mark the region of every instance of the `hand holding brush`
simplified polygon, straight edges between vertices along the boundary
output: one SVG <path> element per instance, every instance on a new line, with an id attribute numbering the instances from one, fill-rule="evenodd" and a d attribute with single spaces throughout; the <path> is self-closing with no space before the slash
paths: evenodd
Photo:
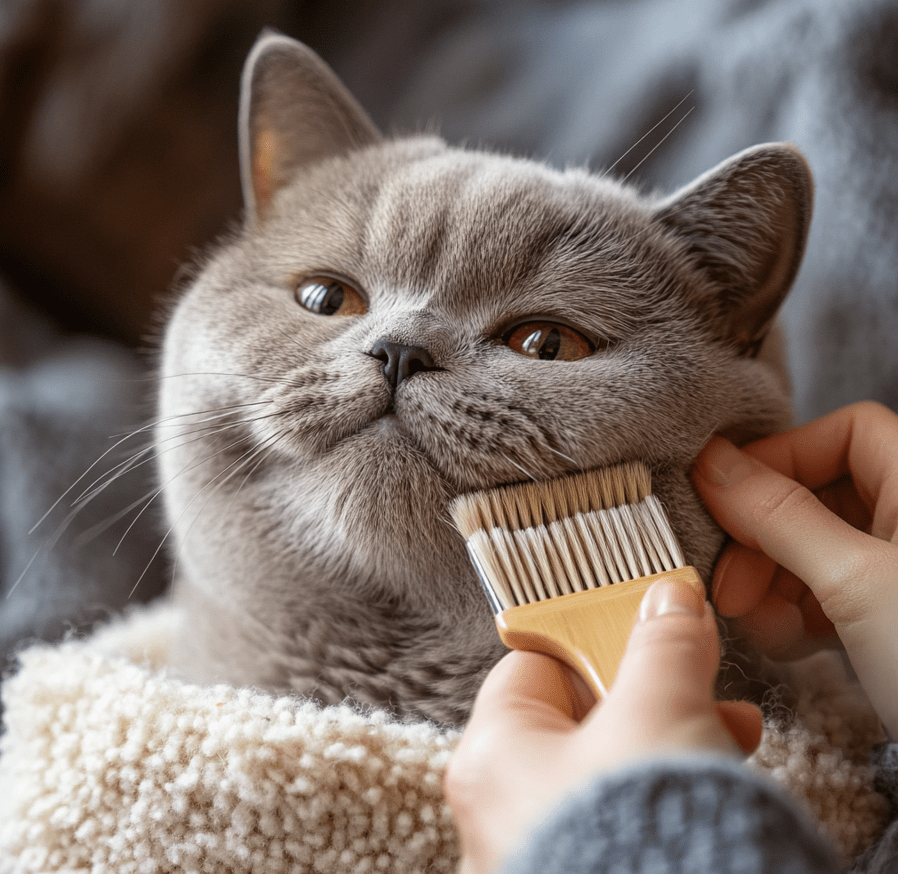
<path id="1" fill-rule="evenodd" d="M 461 834 L 466 873 L 498 871 L 501 862 L 563 798 L 598 776 L 613 773 L 660 756 L 717 755 L 739 757 L 754 749 L 761 737 L 761 712 L 751 704 L 714 701 L 713 686 L 719 663 L 719 639 L 711 608 L 691 585 L 675 578 L 658 581 L 647 592 L 612 689 L 596 708 L 579 694 L 571 672 L 557 660 L 535 652 L 510 652 L 492 671 L 480 691 L 469 723 L 447 773 L 446 794 Z"/>
<path id="2" fill-rule="evenodd" d="M 842 870 L 814 827 L 771 783 L 719 755 L 752 750 L 760 735 L 760 713 L 750 705 L 714 702 L 712 687 L 719 638 L 708 609 L 687 582 L 666 578 L 649 589 L 610 692 L 592 710 L 561 662 L 536 652 L 512 652 L 497 665 L 484 684 L 446 779 L 446 795 L 461 834 L 464 874 L 492 872 L 507 863 L 509 872 L 601 871 L 610 866 L 643 871 L 730 871 L 736 859 L 742 872 L 797 871 L 813 874 Z M 734 537 L 715 573 L 713 593 L 720 612 L 739 617 L 745 630 L 774 655 L 800 654 L 839 635 L 887 729 L 898 736 L 895 706 L 898 671 L 895 633 L 898 605 L 898 417 L 878 404 L 849 407 L 787 433 L 739 449 L 715 438 L 703 452 L 694 471 L 695 486 L 718 522 Z M 898 848 L 894 822 L 885 836 Z M 726 862 L 716 867 L 708 861 L 716 851 Z"/>

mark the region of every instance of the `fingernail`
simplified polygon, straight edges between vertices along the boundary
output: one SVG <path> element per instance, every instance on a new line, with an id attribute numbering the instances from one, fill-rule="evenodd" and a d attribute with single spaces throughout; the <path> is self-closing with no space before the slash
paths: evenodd
<path id="1" fill-rule="evenodd" d="M 680 614 L 701 618 L 705 611 L 705 599 L 694 587 L 682 581 L 669 579 L 661 579 L 656 582 L 648 589 L 641 602 L 639 618 L 642 622 L 670 614 Z"/>
<path id="2" fill-rule="evenodd" d="M 714 435 L 702 451 L 696 462 L 695 469 L 697 473 L 716 485 L 723 486 L 729 486 L 739 483 L 757 470 L 756 462 L 727 440 Z"/>
<path id="3" fill-rule="evenodd" d="M 726 571 L 732 560 L 732 555 L 731 551 L 725 549 L 719 557 L 714 569 L 711 587 L 711 599 L 716 606 L 720 596 Z"/>

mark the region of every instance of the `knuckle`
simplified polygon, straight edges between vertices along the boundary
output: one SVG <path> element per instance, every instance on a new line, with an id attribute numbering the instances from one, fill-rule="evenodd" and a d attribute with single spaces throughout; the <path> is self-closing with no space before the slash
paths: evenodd
<path id="1" fill-rule="evenodd" d="M 470 766 L 467 760 L 456 754 L 450 758 L 443 776 L 443 790 L 446 801 L 456 814 L 460 816 L 474 808 L 480 789 L 479 782 L 477 776 L 479 769 Z"/>
<path id="2" fill-rule="evenodd" d="M 855 419 L 871 419 L 878 420 L 888 418 L 894 418 L 895 414 L 887 407 L 879 402 L 871 400 L 862 400 L 849 405 L 846 409 Z"/>
<path id="3" fill-rule="evenodd" d="M 507 727 L 494 721 L 486 725 L 469 725 L 443 771 L 442 786 L 445 798 L 455 814 L 461 818 L 478 808 L 488 787 L 501 781 L 501 769 L 497 770 L 497 763 L 503 760 L 503 755 L 513 758 L 512 745 L 507 737 Z"/>
<path id="4" fill-rule="evenodd" d="M 777 525 L 787 520 L 800 519 L 818 509 L 819 501 L 808 489 L 794 481 L 784 481 L 781 488 L 770 494 L 756 504 L 756 513 L 758 520 L 770 525 Z"/>
<path id="5" fill-rule="evenodd" d="M 887 585 L 895 579 L 898 568 L 898 553 L 884 542 L 870 542 L 865 539 L 859 549 L 841 551 L 838 560 L 829 564 L 827 585 L 820 593 L 820 604 L 826 614 L 837 624 L 849 624 L 864 618 L 870 610 L 871 595 L 883 582 Z"/>

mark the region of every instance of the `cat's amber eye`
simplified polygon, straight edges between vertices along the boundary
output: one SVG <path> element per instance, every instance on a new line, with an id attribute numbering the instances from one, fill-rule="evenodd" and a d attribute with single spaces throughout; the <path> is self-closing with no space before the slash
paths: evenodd
<path id="1" fill-rule="evenodd" d="M 303 307 L 313 313 L 326 316 L 338 315 L 343 316 L 364 314 L 367 310 L 367 303 L 360 293 L 345 281 L 329 277 L 318 276 L 304 279 L 298 283 L 295 293 L 296 300 Z"/>
<path id="2" fill-rule="evenodd" d="M 503 342 L 515 352 L 528 357 L 541 360 L 553 360 L 574 361 L 592 354 L 594 350 L 593 344 L 579 332 L 565 325 L 551 322 L 531 321 L 517 326 L 504 335 Z"/>

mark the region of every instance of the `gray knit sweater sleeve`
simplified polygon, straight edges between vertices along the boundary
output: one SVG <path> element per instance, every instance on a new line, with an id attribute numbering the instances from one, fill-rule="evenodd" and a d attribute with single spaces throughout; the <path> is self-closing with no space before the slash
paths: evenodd
<path id="1" fill-rule="evenodd" d="M 503 874 L 719 874 L 834 874 L 837 870 L 834 851 L 826 845 L 804 815 L 769 781 L 731 760 L 690 758 L 649 763 L 597 780 L 569 799 L 534 833 L 528 846 L 508 863 Z"/>

